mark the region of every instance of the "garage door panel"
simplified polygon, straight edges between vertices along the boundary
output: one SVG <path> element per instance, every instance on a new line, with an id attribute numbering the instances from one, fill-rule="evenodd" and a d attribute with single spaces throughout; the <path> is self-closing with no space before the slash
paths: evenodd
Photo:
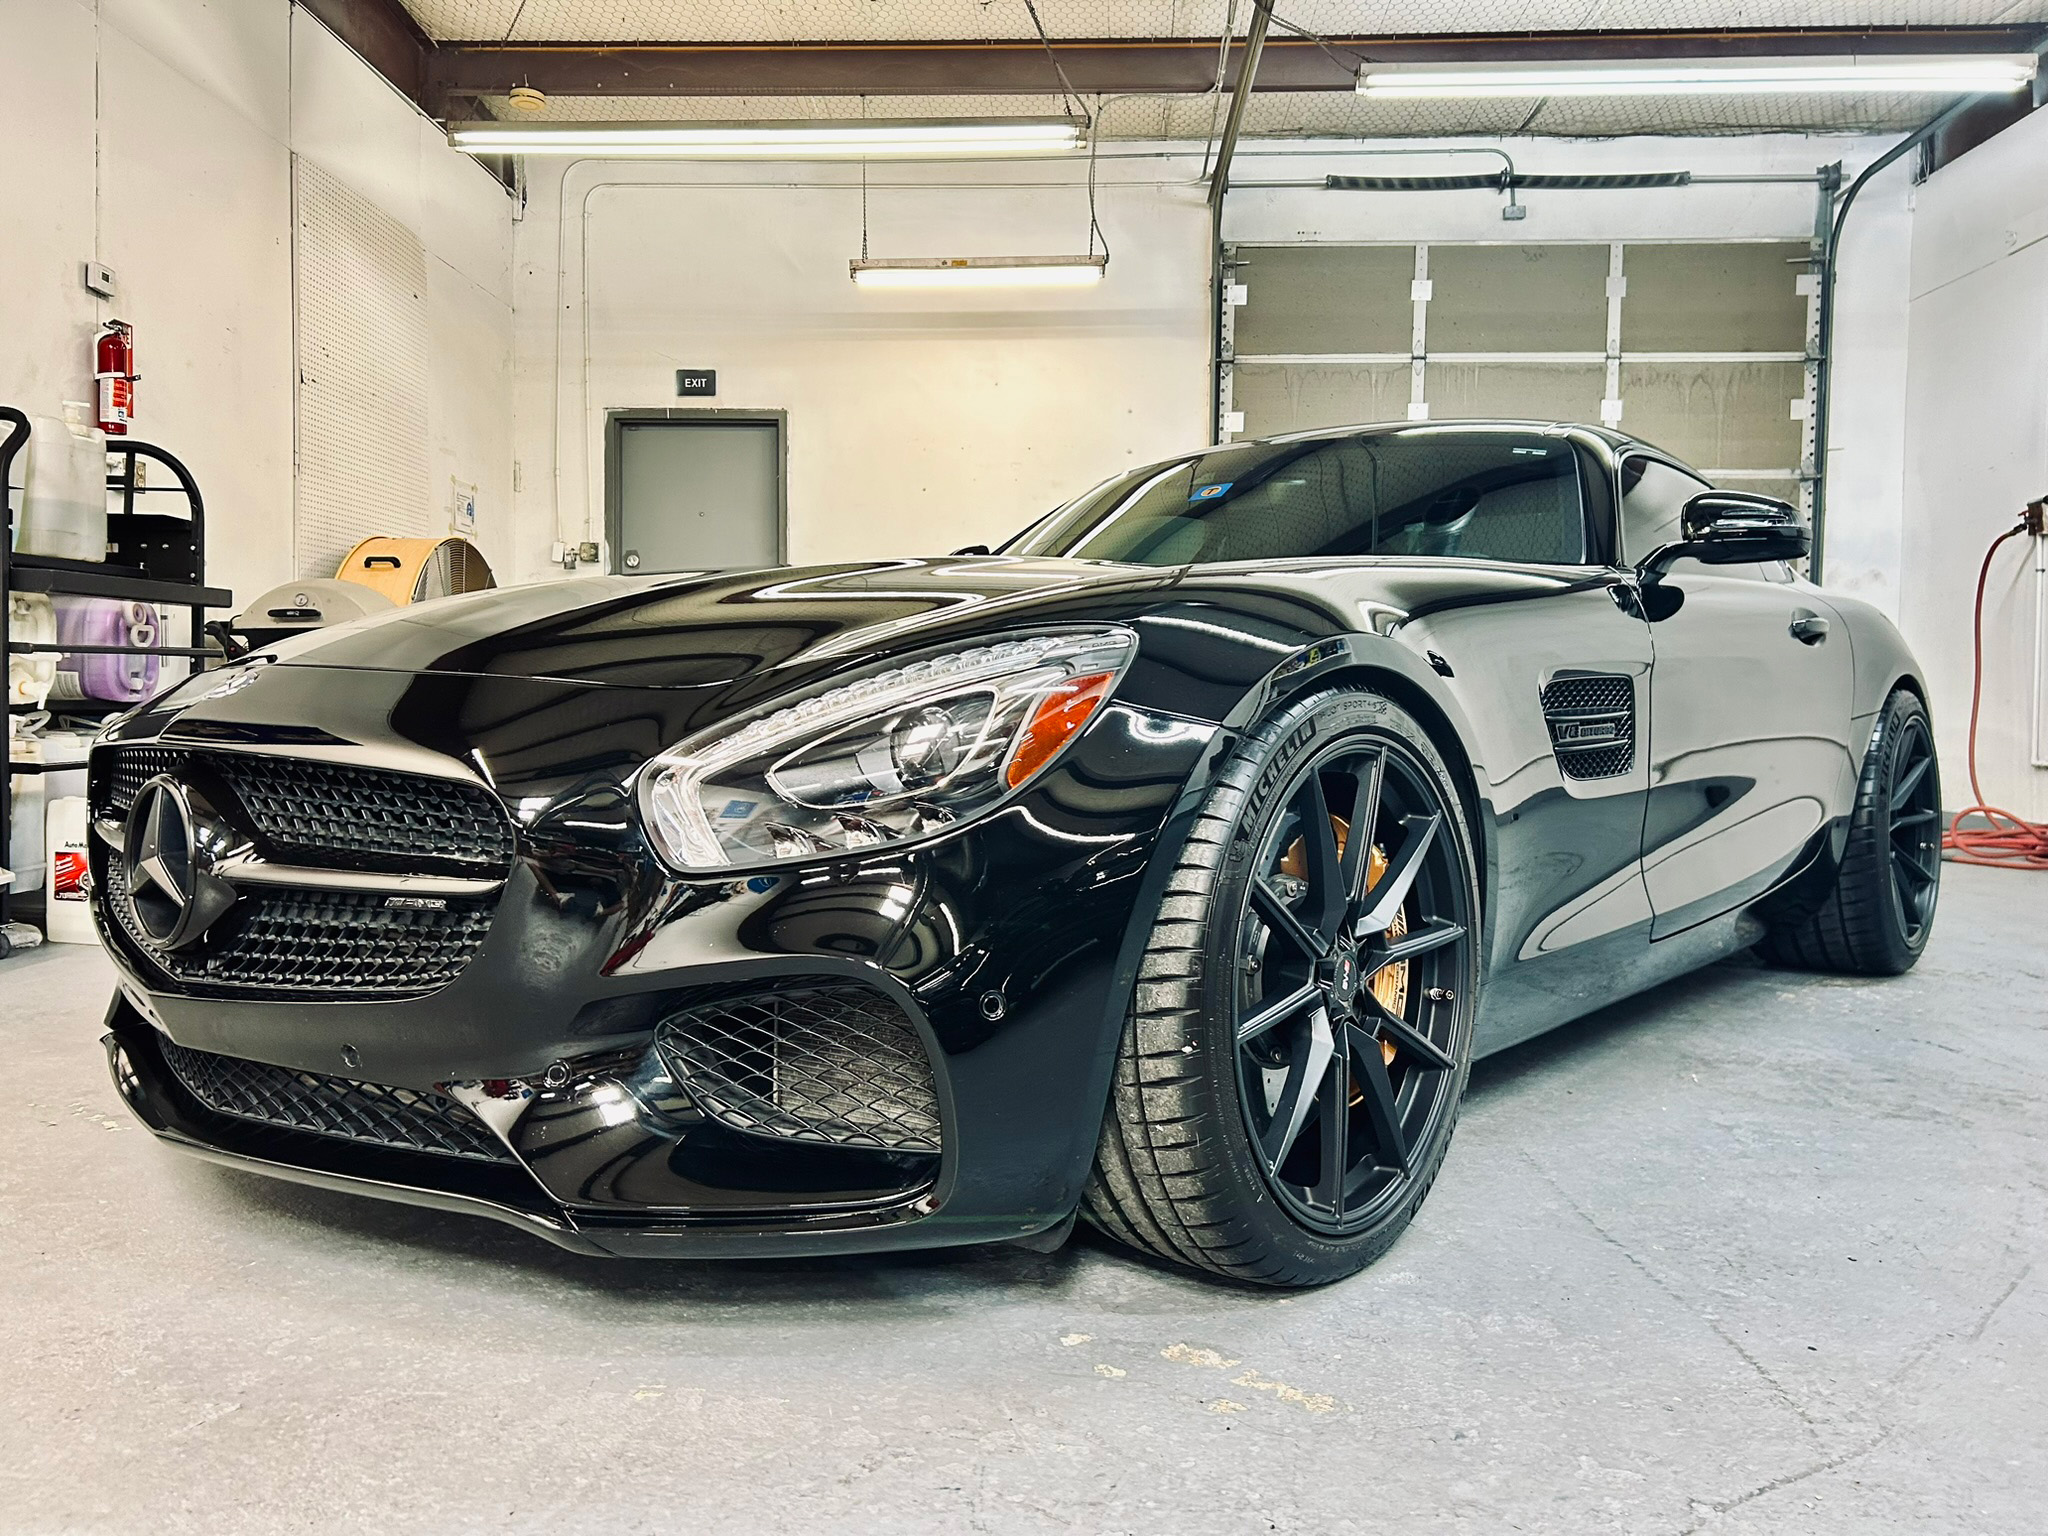
<path id="1" fill-rule="evenodd" d="M 1804 398 L 1804 366 L 1797 363 L 1629 363 L 1621 368 L 1626 430 L 1700 468 L 1793 469 L 1801 462 L 1802 423 L 1791 415 L 1792 402 Z"/>
<path id="2" fill-rule="evenodd" d="M 1414 248 L 1407 246 L 1378 247 L 1271 247 L 1240 253 L 1246 264 L 1237 269 L 1236 280 L 1247 284 L 1249 301 L 1237 310 L 1233 328 L 1237 354 L 1408 353 L 1412 340 Z"/>
<path id="3" fill-rule="evenodd" d="M 1239 364 L 1233 372 L 1233 408 L 1245 412 L 1245 432 L 1254 437 L 1325 427 L 1406 419 L 1410 390 L 1410 367 L 1405 363 L 1391 364 Z"/>
<path id="4" fill-rule="evenodd" d="M 1604 368 L 1598 364 L 1495 363 L 1478 364 L 1431 361 L 1426 369 L 1426 391 L 1432 419 L 1493 418 L 1546 421 L 1597 421 L 1604 384 Z"/>
<path id="5" fill-rule="evenodd" d="M 1523 352 L 1536 351 L 1603 351 L 1606 333 L 1606 280 L 1611 254 L 1606 246 L 1535 245 L 1430 247 L 1427 259 L 1432 295 L 1427 314 L 1427 342 L 1430 353 L 1449 351 Z"/>
<path id="6" fill-rule="evenodd" d="M 1809 246 L 1804 242 L 1632 245 L 1625 246 L 1626 293 L 1622 305 L 1622 344 L 1627 352 L 1804 352 L 1808 299 L 1797 291 L 1797 279 L 1808 271 Z"/>

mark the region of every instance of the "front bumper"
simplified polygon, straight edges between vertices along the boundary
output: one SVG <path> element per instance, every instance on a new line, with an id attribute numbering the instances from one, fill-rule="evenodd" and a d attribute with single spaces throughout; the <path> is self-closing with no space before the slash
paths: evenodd
<path id="1" fill-rule="evenodd" d="M 577 1210 L 559 1203 L 523 1166 L 476 1163 L 283 1130 L 212 1112 L 186 1089 L 167 1063 L 161 1036 L 123 995 L 116 998 L 103 1041 L 115 1085 L 130 1110 L 160 1141 L 213 1163 L 320 1188 L 499 1221 L 571 1251 L 592 1255 L 636 1257 L 731 1257 L 798 1256 L 1004 1240 L 1042 1230 L 1060 1218 L 1022 1222 L 995 1218 L 949 1222 L 936 1234 L 922 1225 L 938 1206 L 931 1188 L 846 1209 L 794 1209 L 708 1214 Z"/>
<path id="2" fill-rule="evenodd" d="M 1135 960 L 1133 914 L 1152 909 L 1170 861 L 1154 859 L 1214 730 L 1118 705 L 1008 811 L 941 841 L 735 881 L 678 880 L 651 860 L 624 808 L 618 780 L 593 776 L 528 785 L 546 804 L 521 820 L 518 853 L 482 944 L 454 980 L 417 995 L 352 999 L 343 992 L 292 995 L 181 984 L 95 903 L 122 980 L 106 1039 L 115 1082 L 132 1111 L 163 1141 L 205 1158 L 309 1184 L 497 1219 L 574 1251 L 641 1256 L 798 1255 L 1003 1241 L 1055 1227 L 1076 1207 L 1089 1170 Z M 694 998 L 822 983 L 868 989 L 893 1004 L 929 1060 L 941 1133 L 936 1153 L 807 1144 L 733 1129 L 694 1103 L 673 1078 L 656 1036 Z M 489 1163 L 287 1129 L 209 1107 L 172 1068 L 173 1050 L 457 1098 L 502 1141 L 507 1156 Z M 444 685 L 356 675 L 355 690 Z M 374 702 L 386 720 L 403 712 L 395 699 Z M 104 883 L 108 850 L 96 849 L 94 875 Z M 259 729 L 234 748 L 263 752 Z"/>

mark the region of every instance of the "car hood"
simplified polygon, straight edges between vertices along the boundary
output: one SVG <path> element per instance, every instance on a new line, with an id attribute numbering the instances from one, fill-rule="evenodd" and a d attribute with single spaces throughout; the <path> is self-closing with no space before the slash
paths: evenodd
<path id="1" fill-rule="evenodd" d="M 1171 586 L 1183 572 L 1081 561 L 964 557 L 674 576 L 576 578 L 438 600 L 283 642 L 269 651 L 281 665 L 543 679 L 636 688 L 722 688 L 799 660 L 819 664 L 1019 624 L 1076 618 L 1118 596 Z"/>

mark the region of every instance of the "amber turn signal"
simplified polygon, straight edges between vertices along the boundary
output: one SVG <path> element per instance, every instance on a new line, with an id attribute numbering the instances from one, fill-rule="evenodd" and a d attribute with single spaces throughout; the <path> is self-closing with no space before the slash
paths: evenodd
<path id="1" fill-rule="evenodd" d="M 1042 768 L 1081 727 L 1107 695 L 1115 679 L 1114 673 L 1102 673 L 1072 678 L 1053 689 L 1037 706 L 1011 755 L 1006 772 L 1007 785 L 1014 789 Z"/>

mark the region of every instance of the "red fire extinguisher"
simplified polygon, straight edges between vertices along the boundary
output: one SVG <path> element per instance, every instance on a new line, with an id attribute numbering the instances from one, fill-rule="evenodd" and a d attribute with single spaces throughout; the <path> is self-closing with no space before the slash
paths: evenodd
<path id="1" fill-rule="evenodd" d="M 97 334 L 95 346 L 95 369 L 97 384 L 97 425 L 105 434 L 125 436 L 134 417 L 134 384 L 139 377 L 134 371 L 134 347 L 132 326 L 115 318 L 107 322 Z"/>

